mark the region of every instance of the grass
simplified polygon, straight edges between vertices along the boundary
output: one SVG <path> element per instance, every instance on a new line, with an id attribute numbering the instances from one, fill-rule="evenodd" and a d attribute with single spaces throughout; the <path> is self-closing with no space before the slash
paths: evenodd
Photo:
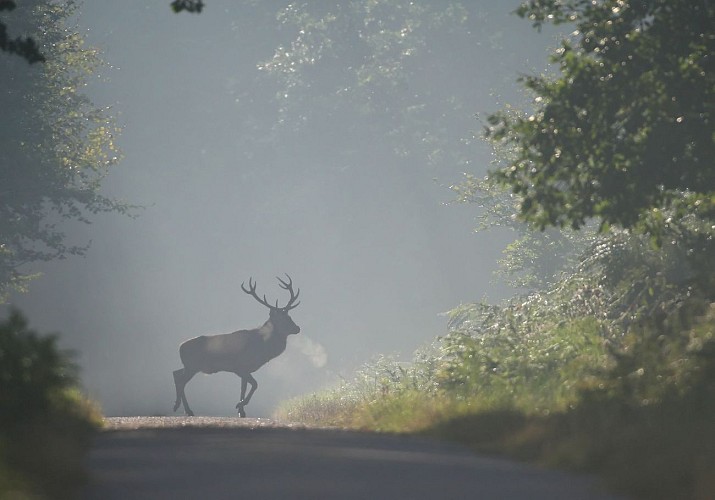
<path id="1" fill-rule="evenodd" d="M 612 341 L 593 342 L 603 331 L 599 323 L 587 318 L 548 323 L 549 333 L 527 344 L 527 348 L 508 349 L 513 339 L 504 339 L 504 330 L 494 331 L 492 337 L 465 335 L 445 340 L 448 349 L 421 356 L 410 366 L 382 358 L 366 365 L 354 378 L 336 388 L 284 403 L 275 416 L 279 419 L 384 432 L 415 433 L 456 441 L 478 451 L 557 468 L 598 474 L 612 489 L 643 500 L 712 500 L 715 496 L 715 304 L 687 302 L 663 317 L 646 319 L 625 336 L 619 349 L 603 347 Z M 506 329 L 506 334 L 518 337 L 518 333 Z M 526 374 L 539 373 L 539 378 L 529 378 Z M 493 324 L 492 315 L 484 323 Z"/>
<path id="2" fill-rule="evenodd" d="M 522 412 L 505 410 L 470 414 L 437 422 L 422 432 L 427 435 L 457 441 L 479 451 L 573 471 L 595 473 L 602 477 L 613 489 L 643 499 L 674 499 L 711 500 L 715 491 L 715 433 L 713 427 L 715 412 L 711 409 L 696 411 L 693 405 L 674 401 L 642 409 L 628 411 L 617 405 L 595 408 L 586 402 L 572 411 L 543 416 L 527 415 Z"/>
<path id="3" fill-rule="evenodd" d="M 637 408 L 622 405 L 616 400 L 583 401 L 572 409 L 546 415 L 529 413 L 515 409 L 499 409 L 444 397 L 429 397 L 415 390 L 393 395 L 384 395 L 374 401 L 351 405 L 333 404 L 333 398 L 310 397 L 310 406 L 284 405 L 277 415 L 279 419 L 382 432 L 413 433 L 455 441 L 481 452 L 515 459 L 550 467 L 598 474 L 613 489 L 642 499 L 659 500 L 687 499 L 692 500 L 712 500 L 715 488 L 715 394 L 710 394 L 707 404 L 703 404 L 704 394 Z"/>

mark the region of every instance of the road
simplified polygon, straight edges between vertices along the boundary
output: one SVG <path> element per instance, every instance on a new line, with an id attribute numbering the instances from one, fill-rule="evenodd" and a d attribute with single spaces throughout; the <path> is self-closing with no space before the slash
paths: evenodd
<path id="1" fill-rule="evenodd" d="M 503 460 L 479 456 L 460 446 L 416 437 L 352 432 L 281 425 L 265 419 L 158 417 L 107 418 L 107 429 L 98 436 L 89 456 L 90 481 L 80 497 L 86 500 L 139 499 L 311 499 L 400 499 L 597 500 L 615 500 L 616 497 L 600 492 L 592 480 L 563 473 L 542 470 Z"/>

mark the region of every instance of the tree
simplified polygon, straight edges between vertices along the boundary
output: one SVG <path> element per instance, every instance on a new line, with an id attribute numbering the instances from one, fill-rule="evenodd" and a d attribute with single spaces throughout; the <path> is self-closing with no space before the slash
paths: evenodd
<path id="1" fill-rule="evenodd" d="M 30 65 L 18 57 L 0 57 L 0 107 L 6 127 L 0 137 L 0 299 L 12 287 L 21 287 L 29 276 L 25 264 L 84 253 L 86 246 L 67 244 L 64 232 L 56 224 L 63 219 L 87 222 L 89 214 L 107 211 L 127 212 L 128 207 L 99 194 L 101 181 L 110 167 L 117 163 L 119 155 L 114 139 L 118 129 L 105 110 L 97 109 L 81 91 L 87 80 L 102 63 L 96 50 L 85 47 L 83 37 L 67 27 L 66 21 L 74 12 L 77 6 L 71 1 L 58 3 L 50 0 L 27 0 L 13 14 L 18 29 L 33 36 L 47 57 L 45 65 Z"/>
<path id="2" fill-rule="evenodd" d="M 596 235 L 595 229 L 590 226 L 585 230 L 578 231 L 550 228 L 543 231 L 535 231 L 526 223 L 518 218 L 519 208 L 523 200 L 522 196 L 513 193 L 493 177 L 488 176 L 480 178 L 472 174 L 465 174 L 464 179 L 450 187 L 456 195 L 456 202 L 469 203 L 480 207 L 475 231 L 479 232 L 498 228 L 512 230 L 516 238 L 503 251 L 503 258 L 499 260 L 498 274 L 512 286 L 529 290 L 545 290 L 564 278 L 564 273 L 570 273 L 583 253 L 591 246 Z M 502 143 L 492 143 L 493 166 L 514 159 L 516 150 L 512 147 L 506 148 Z"/>
<path id="3" fill-rule="evenodd" d="M 513 145 L 517 155 L 493 172 L 497 179 L 523 197 L 519 215 L 542 229 L 548 226 L 580 228 L 592 217 L 604 227 L 615 225 L 655 233 L 684 214 L 695 213 L 705 220 L 715 220 L 715 70 L 715 4 L 706 0 L 529 0 L 516 11 L 539 27 L 545 22 L 576 24 L 576 28 L 551 58 L 561 71 L 559 77 L 529 76 L 522 81 L 535 95 L 535 113 L 515 117 L 505 111 L 490 116 L 487 137 Z"/>
<path id="4" fill-rule="evenodd" d="M 262 89 L 274 89 L 277 116 L 271 117 L 263 107 L 256 121 L 269 119 L 270 134 L 274 137 L 284 133 L 284 138 L 274 140 L 278 146 L 286 142 L 315 143 L 316 163 L 330 163 L 330 167 L 344 172 L 346 166 L 380 166 L 374 182 L 407 184 L 440 175 L 446 169 L 467 168 L 474 154 L 474 115 L 486 93 L 475 92 L 473 82 L 478 77 L 482 86 L 494 91 L 505 84 L 497 68 L 512 65 L 515 52 L 503 46 L 500 29 L 491 16 L 502 9 L 498 6 L 456 1 L 440 3 L 408 3 L 392 0 L 365 2 L 336 0 L 329 2 L 291 4 L 279 10 L 277 16 L 283 31 L 294 38 L 276 48 L 273 57 L 259 65 L 263 78 Z M 248 103 L 252 95 L 239 95 L 240 101 Z M 267 133 L 261 129 L 259 138 L 265 138 Z M 477 44 L 488 50 L 473 50 Z M 434 75 L 443 75 L 437 84 Z"/>
<path id="5" fill-rule="evenodd" d="M 176 0 L 171 3 L 171 7 L 174 12 L 178 13 L 185 10 L 192 13 L 201 13 L 205 4 L 200 0 Z"/>
<path id="6" fill-rule="evenodd" d="M 18 37 L 11 40 L 7 33 L 7 27 L 4 22 L 0 22 L 0 51 L 16 54 L 25 59 L 31 64 L 37 62 L 41 62 L 45 60 L 38 47 L 35 41 L 29 37 L 24 38 Z M 16 9 L 16 3 L 11 0 L 0 0 L 0 11 L 10 11 Z"/>

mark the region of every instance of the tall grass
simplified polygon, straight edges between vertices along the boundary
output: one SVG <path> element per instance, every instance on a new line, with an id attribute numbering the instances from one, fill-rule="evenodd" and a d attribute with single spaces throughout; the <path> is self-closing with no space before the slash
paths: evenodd
<path id="1" fill-rule="evenodd" d="M 577 402 L 579 389 L 610 364 L 605 345 L 612 335 L 606 323 L 590 315 L 575 313 L 580 307 L 591 313 L 595 306 L 589 295 L 590 285 L 581 283 L 546 294 L 533 294 L 525 299 L 510 301 L 499 307 L 482 303 L 459 306 L 450 313 L 449 332 L 415 354 L 411 363 L 401 363 L 388 356 L 381 356 L 366 364 L 349 380 L 344 380 L 336 387 L 315 394 L 285 402 L 278 411 L 277 417 L 319 424 L 361 426 L 373 428 L 408 428 L 412 430 L 427 426 L 439 419 L 480 410 L 517 410 L 530 414 L 542 414 L 565 409 Z M 558 298 L 567 295 L 571 304 L 566 313 Z"/>
<path id="2" fill-rule="evenodd" d="M 277 417 L 316 424 L 396 432 L 417 432 L 457 440 L 480 450 L 564 468 L 599 473 L 615 488 L 643 499 L 712 499 L 715 485 L 715 304 L 692 288 L 677 291 L 654 267 L 652 273 L 626 287 L 603 286 L 603 278 L 576 272 L 547 291 L 508 301 L 501 305 L 476 304 L 462 305 L 450 313 L 449 332 L 427 349 L 421 350 L 409 364 L 383 356 L 365 365 L 354 377 L 334 388 L 284 403 Z"/>

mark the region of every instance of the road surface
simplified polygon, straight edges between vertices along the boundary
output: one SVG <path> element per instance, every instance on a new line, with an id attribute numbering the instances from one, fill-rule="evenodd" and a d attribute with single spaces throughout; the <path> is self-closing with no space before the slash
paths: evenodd
<path id="1" fill-rule="evenodd" d="M 592 480 L 563 473 L 542 470 L 503 460 L 479 456 L 457 445 L 414 437 L 288 426 L 265 419 L 158 417 L 107 418 L 107 430 L 98 435 L 89 456 L 90 481 L 80 497 L 86 500 L 139 499 L 282 499 L 347 499 L 415 499 L 576 500 L 613 500 L 617 497 L 603 493 Z"/>

